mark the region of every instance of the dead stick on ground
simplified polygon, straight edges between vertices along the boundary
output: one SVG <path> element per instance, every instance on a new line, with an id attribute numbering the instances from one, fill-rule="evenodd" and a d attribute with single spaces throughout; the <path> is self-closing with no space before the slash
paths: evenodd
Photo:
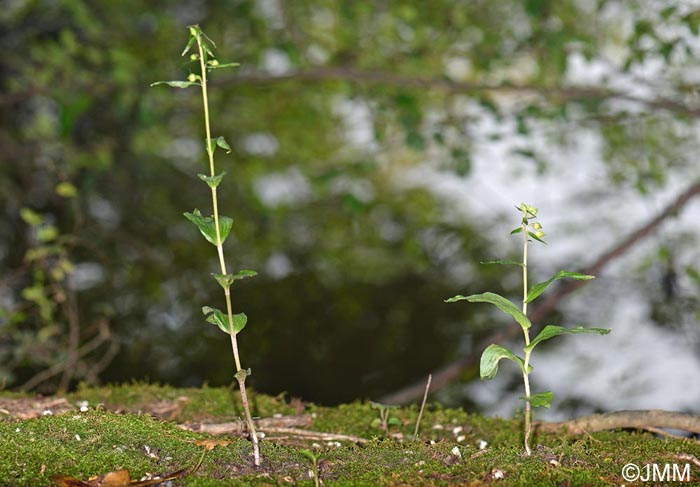
<path id="1" fill-rule="evenodd" d="M 684 191 L 658 215 L 642 226 L 613 248 L 601 256 L 592 264 L 584 269 L 582 273 L 596 275 L 610 262 L 623 255 L 636 244 L 653 233 L 665 219 L 680 212 L 690 199 L 700 194 L 700 182 L 695 182 Z M 473 354 L 458 359 L 446 365 L 434 372 L 433 389 L 437 390 L 455 380 L 468 368 L 477 364 L 482 350 L 491 343 L 501 343 L 513 338 L 520 331 L 520 327 L 513 327 L 497 332 L 478 343 Z M 554 309 L 563 298 L 589 281 L 571 281 L 560 286 L 552 293 L 547 296 L 538 306 L 534 307 L 530 315 L 531 321 L 538 322 Z M 422 380 L 382 397 L 379 402 L 390 404 L 406 404 L 420 397 L 423 391 L 423 384 Z"/>
<path id="2" fill-rule="evenodd" d="M 429 374 L 428 377 L 423 398 L 419 412 L 412 440 L 413 443 L 416 439 L 419 431 L 419 428 L 422 417 L 427 399 L 428 394 L 430 386 L 432 379 L 432 374 Z"/>
<path id="3" fill-rule="evenodd" d="M 564 431 L 569 434 L 575 435 L 600 431 L 618 429 L 634 429 L 665 428 L 686 431 L 692 433 L 700 434 L 700 416 L 686 413 L 657 410 L 625 410 L 608 413 L 586 416 L 567 421 L 550 423 L 541 422 L 537 424 L 537 430 L 541 432 L 553 432 Z"/>

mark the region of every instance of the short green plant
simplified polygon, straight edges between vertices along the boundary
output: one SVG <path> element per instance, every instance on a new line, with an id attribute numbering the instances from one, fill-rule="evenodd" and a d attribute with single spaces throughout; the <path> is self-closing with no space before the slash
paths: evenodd
<path id="1" fill-rule="evenodd" d="M 531 431 L 532 407 L 550 407 L 553 396 L 552 391 L 531 394 L 529 378 L 532 368 L 530 363 L 533 350 L 540 343 L 556 336 L 567 334 L 596 333 L 602 335 L 609 333 L 610 329 L 577 327 L 572 328 L 550 325 L 545 326 L 535 338 L 531 340 L 529 330 L 532 325 L 527 315 L 527 305 L 537 299 L 548 286 L 557 280 L 565 278 L 580 280 L 594 279 L 594 276 L 561 270 L 548 280 L 536 284 L 528 289 L 528 246 L 530 239 L 544 243 L 542 225 L 536 220 L 538 208 L 523 203 L 515 209 L 522 213 L 521 225 L 514 229 L 511 234 L 522 234 L 522 261 L 502 260 L 483 262 L 484 264 L 515 265 L 522 268 L 523 299 L 521 309 L 507 299 L 497 294 L 489 292 L 467 296 L 457 295 L 445 301 L 450 303 L 463 300 L 490 303 L 512 317 L 522 329 L 525 345 L 523 349 L 524 357 L 520 357 L 505 347 L 495 344 L 489 345 L 482 354 L 480 362 L 480 379 L 493 379 L 497 373 L 499 361 L 504 358 L 515 362 L 522 371 L 525 395 L 520 397 L 525 401 L 524 422 L 524 443 L 526 455 L 531 455 L 530 441 Z"/>
<path id="2" fill-rule="evenodd" d="M 306 449 L 301 449 L 300 452 L 311 462 L 314 481 L 315 487 L 320 487 L 319 468 L 319 461 L 322 457 L 322 453 L 315 453 L 310 450 Z"/>
<path id="3" fill-rule="evenodd" d="M 164 81 L 154 82 L 151 86 L 162 84 L 177 88 L 186 88 L 192 86 L 200 86 L 202 95 L 205 131 L 205 147 L 208 158 L 209 174 L 198 174 L 199 179 L 210 188 L 213 214 L 206 217 L 197 209 L 183 215 L 196 226 L 207 241 L 216 247 L 221 272 L 212 274 L 213 278 L 219 283 L 225 294 L 226 312 L 205 305 L 202 309 L 208 323 L 217 325 L 222 331 L 230 336 L 232 351 L 236 369 L 235 377 L 238 383 L 247 426 L 253 445 L 254 461 L 256 466 L 260 465 L 260 458 L 258 440 L 250 411 L 245 384 L 247 376 L 251 374 L 250 369 L 242 369 L 238 348 L 237 335 L 247 324 L 247 316 L 243 313 L 233 314 L 230 287 L 238 280 L 255 276 L 257 272 L 249 270 L 240 270 L 233 274 L 228 272 L 224 256 L 223 245 L 232 228 L 232 219 L 219 213 L 218 206 L 217 189 L 226 173 L 217 173 L 215 169 L 214 156 L 216 149 L 220 148 L 230 153 L 231 149 L 224 137 L 211 137 L 207 82 L 207 73 L 216 69 L 238 66 L 237 63 L 220 64 L 214 54 L 215 43 L 207 37 L 198 25 L 188 26 L 189 32 L 189 39 L 181 55 L 186 56 L 192 48 L 197 48 L 190 56 L 190 61 L 199 63 L 199 74 L 191 72 L 186 81 Z"/>
<path id="4" fill-rule="evenodd" d="M 396 417 L 390 416 L 392 410 L 398 409 L 398 406 L 390 405 L 385 405 L 377 402 L 369 401 L 370 407 L 378 411 L 379 417 L 374 419 L 371 424 L 372 427 L 381 428 L 384 432 L 385 436 L 388 436 L 389 432 L 389 425 L 399 426 L 402 424 L 400 419 Z"/>

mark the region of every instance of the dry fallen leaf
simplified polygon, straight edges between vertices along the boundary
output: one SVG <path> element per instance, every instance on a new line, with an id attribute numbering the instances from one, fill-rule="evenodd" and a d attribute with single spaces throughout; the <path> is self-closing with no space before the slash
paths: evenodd
<path id="1" fill-rule="evenodd" d="M 225 447 L 233 442 L 225 440 L 209 439 L 199 440 L 194 442 L 195 445 L 204 447 L 207 450 L 213 450 L 215 447 L 220 446 Z"/>
<path id="2" fill-rule="evenodd" d="M 83 481 L 66 475 L 57 474 L 50 477 L 51 481 L 58 487 L 146 487 L 159 484 L 182 477 L 190 473 L 188 469 L 183 469 L 150 479 L 146 480 L 131 480 L 128 470 L 122 469 Z"/>

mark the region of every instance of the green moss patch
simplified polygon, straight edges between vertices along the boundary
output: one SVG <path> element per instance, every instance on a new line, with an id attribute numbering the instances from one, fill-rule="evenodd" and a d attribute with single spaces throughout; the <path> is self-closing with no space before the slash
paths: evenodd
<path id="1" fill-rule="evenodd" d="M 411 442 L 418 411 L 415 406 L 390 410 L 396 420 L 386 429 L 376 426 L 377 410 L 361 402 L 331 408 L 287 402 L 283 398 L 255 395 L 259 415 L 307 413 L 313 417 L 308 430 L 357 436 L 369 440 L 362 444 L 295 437 L 293 433 L 271 435 L 262 442 L 263 466 L 253 467 L 251 443 L 243 437 L 230 437 L 231 443 L 206 452 L 201 467 L 194 473 L 172 482 L 172 486 L 293 485 L 314 485 L 310 460 L 301 453 L 302 447 L 320 452 L 319 473 L 323 485 L 386 485 L 465 485 L 469 486 L 492 485 L 510 486 L 529 485 L 623 485 L 622 468 L 627 463 L 689 466 L 693 481 L 700 477 L 700 469 L 687 459 L 700 456 L 700 446 L 693 440 L 668 439 L 640 432 L 605 432 L 573 437 L 557 434 L 536 434 L 533 456 L 523 457 L 521 424 L 516 420 L 488 418 L 434 405 L 426 408 L 417 442 Z M 237 417 L 235 394 L 223 388 L 181 389 L 140 384 L 103 388 L 83 388 L 65 398 L 75 409 L 62 413 L 17 421 L 7 414 L 0 423 L 0 485 L 25 486 L 49 486 L 51 474 L 68 475 L 82 480 L 124 468 L 128 470 L 133 480 L 151 474 L 165 474 L 194 466 L 205 450 L 194 442 L 214 437 L 182 429 L 177 423 L 186 421 L 221 422 Z M 179 404 L 169 421 L 145 413 L 167 404 Z M 2 393 L 0 400 L 22 400 L 22 396 Z M 88 401 L 88 411 L 78 412 L 79 401 Z"/>

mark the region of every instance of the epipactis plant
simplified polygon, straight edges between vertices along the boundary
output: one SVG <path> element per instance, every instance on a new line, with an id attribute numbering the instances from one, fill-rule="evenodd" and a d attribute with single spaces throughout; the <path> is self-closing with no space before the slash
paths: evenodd
<path id="1" fill-rule="evenodd" d="M 523 357 L 500 345 L 492 344 L 487 347 L 482 354 L 480 362 L 480 379 L 493 379 L 497 373 L 499 360 L 506 358 L 517 364 L 523 375 L 525 395 L 520 397 L 525 401 L 524 422 L 524 443 L 526 455 L 531 455 L 530 443 L 532 414 L 531 407 L 550 407 L 554 396 L 551 391 L 536 393 L 531 392 L 529 376 L 533 368 L 530 363 L 533 350 L 540 343 L 556 336 L 568 334 L 595 333 L 602 335 L 609 333 L 611 329 L 578 327 L 567 328 L 560 326 L 548 325 L 532 340 L 530 336 L 531 323 L 527 315 L 528 305 L 540 296 L 550 284 L 560 279 L 567 278 L 582 280 L 593 279 L 595 276 L 561 270 L 548 280 L 535 284 L 528 289 L 528 245 L 531 239 L 546 244 L 541 224 L 536 220 L 538 208 L 522 203 L 516 208 L 522 215 L 520 226 L 514 229 L 510 235 L 522 234 L 522 261 L 502 260 L 483 262 L 483 264 L 514 265 L 522 268 L 523 297 L 521 310 L 509 300 L 495 293 L 489 292 L 467 296 L 457 295 L 444 302 L 452 302 L 464 300 L 471 302 L 483 302 L 492 304 L 513 318 L 522 329 L 524 337 Z"/>
<path id="2" fill-rule="evenodd" d="M 151 86 L 163 84 L 177 88 L 187 88 L 191 86 L 200 86 L 202 95 L 205 129 L 205 147 L 208 158 L 209 174 L 198 174 L 199 179 L 210 188 L 212 203 L 212 216 L 205 216 L 197 209 L 183 215 L 196 226 L 207 241 L 216 247 L 219 263 L 220 273 L 211 274 L 222 288 L 224 293 L 226 306 L 225 312 L 211 306 L 204 306 L 202 310 L 208 322 L 215 325 L 230 337 L 233 356 L 236 368 L 235 377 L 238 383 L 248 430 L 252 441 L 255 466 L 260 465 L 260 458 L 258 440 L 251 414 L 245 386 L 246 379 L 251 373 L 250 369 L 242 369 L 236 336 L 243 330 L 247 322 L 247 316 L 243 313 L 233 314 L 230 288 L 236 281 L 255 276 L 257 272 L 249 270 L 240 270 L 235 273 L 229 273 L 225 262 L 223 245 L 232 228 L 233 219 L 219 214 L 218 206 L 217 189 L 225 176 L 225 172 L 217 173 L 215 169 L 214 156 L 216 149 L 221 148 L 230 154 L 231 148 L 223 136 L 211 137 L 207 82 L 207 74 L 216 69 L 239 66 L 235 63 L 221 64 L 214 55 L 215 44 L 197 25 L 188 26 L 189 39 L 181 56 L 187 55 L 194 48 L 189 57 L 190 61 L 199 64 L 199 74 L 191 72 L 186 81 L 164 81 L 154 82 Z"/>

